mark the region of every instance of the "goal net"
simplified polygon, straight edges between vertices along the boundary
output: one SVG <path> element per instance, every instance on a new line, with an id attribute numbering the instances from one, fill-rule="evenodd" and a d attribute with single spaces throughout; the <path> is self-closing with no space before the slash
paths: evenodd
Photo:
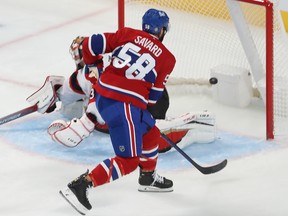
<path id="1" fill-rule="evenodd" d="M 274 138 L 275 135 L 287 135 L 288 130 L 288 39 L 283 24 L 278 6 L 279 0 L 188 0 L 128 0 L 124 1 L 118 0 L 121 8 L 121 2 L 124 2 L 125 12 L 123 18 L 123 23 L 121 24 L 121 14 L 120 9 L 120 21 L 119 26 L 123 25 L 135 28 L 141 28 L 141 18 L 147 9 L 153 7 L 159 9 L 165 10 L 170 18 L 171 31 L 165 36 L 165 43 L 177 59 L 177 63 L 168 83 L 169 84 L 207 84 L 211 73 L 211 69 L 221 65 L 227 65 L 246 69 L 251 72 L 253 87 L 258 89 L 263 100 L 266 105 L 267 115 L 267 138 Z"/>

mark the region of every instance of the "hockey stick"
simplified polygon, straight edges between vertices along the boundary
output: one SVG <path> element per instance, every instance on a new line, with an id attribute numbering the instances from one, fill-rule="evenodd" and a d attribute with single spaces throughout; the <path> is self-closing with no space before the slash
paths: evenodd
<path id="1" fill-rule="evenodd" d="M 215 173 L 223 169 L 227 164 L 227 159 L 224 160 L 218 164 L 212 166 L 206 167 L 201 166 L 192 159 L 180 148 L 165 135 L 166 134 L 161 133 L 161 136 L 173 147 L 183 156 L 196 168 L 203 174 L 210 174 Z"/>
<path id="2" fill-rule="evenodd" d="M 34 112 L 38 110 L 38 108 L 37 104 L 31 106 L 16 112 L 9 115 L 5 116 L 1 118 L 0 119 L 0 125 L 1 125 L 14 120 L 29 114 Z"/>

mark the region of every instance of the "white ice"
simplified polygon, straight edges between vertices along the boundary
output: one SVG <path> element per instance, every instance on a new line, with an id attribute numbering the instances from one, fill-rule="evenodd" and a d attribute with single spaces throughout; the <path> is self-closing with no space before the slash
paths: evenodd
<path id="1" fill-rule="evenodd" d="M 187 93 L 183 86 L 181 95 L 169 87 L 171 99 L 169 114 L 175 116 L 194 110 L 208 110 L 216 114 L 219 137 L 213 144 L 193 144 L 183 149 L 199 163 L 205 165 L 216 163 L 225 158 L 229 161 L 227 167 L 219 173 L 204 176 L 175 151 L 160 156 L 158 172 L 174 181 L 174 193 L 141 193 L 137 191 L 138 172 L 137 171 L 115 182 L 90 190 L 89 197 L 94 209 L 88 215 L 105 215 L 198 216 L 269 216 L 273 215 L 282 216 L 288 215 L 287 195 L 288 191 L 288 176 L 287 171 L 288 157 L 287 140 L 265 142 L 265 110 L 261 101 L 255 99 L 248 108 L 232 108 L 215 102 L 207 94 Z M 87 35 L 97 32 L 117 30 L 117 1 L 107 0 L 52 0 L 48 1 L 40 0 L 0 0 L 0 117 L 4 116 L 27 107 L 26 97 L 42 85 L 47 75 L 62 75 L 68 77 L 75 67 L 68 52 L 68 48 L 73 38 L 79 35 Z M 91 139 L 85 141 L 79 149 L 69 150 L 52 142 L 47 135 L 46 126 L 59 115 L 42 115 L 35 113 L 28 116 L 0 126 L 0 216 L 27 216 L 46 215 L 52 216 L 79 215 L 57 192 L 73 179 L 84 172 L 87 168 L 91 169 L 109 154 L 109 143 L 104 149 L 93 146 L 93 142 L 109 142 L 109 137 L 93 133 Z"/>

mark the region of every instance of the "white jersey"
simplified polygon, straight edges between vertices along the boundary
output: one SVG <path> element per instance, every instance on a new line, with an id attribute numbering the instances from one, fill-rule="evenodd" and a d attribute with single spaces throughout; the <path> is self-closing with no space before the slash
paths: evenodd
<path id="1" fill-rule="evenodd" d="M 76 71 L 68 78 L 70 79 L 65 79 L 62 88 L 57 91 L 58 96 L 63 105 L 63 106 L 74 103 L 75 102 L 80 100 L 87 101 L 89 100 L 92 87 L 92 84 L 85 72 L 87 68 L 85 65 L 84 68 Z"/>

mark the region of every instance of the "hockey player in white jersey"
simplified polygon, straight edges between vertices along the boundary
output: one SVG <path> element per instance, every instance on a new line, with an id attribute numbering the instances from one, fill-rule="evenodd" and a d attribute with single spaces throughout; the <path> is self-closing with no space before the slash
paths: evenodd
<path id="1" fill-rule="evenodd" d="M 96 108 L 95 103 L 95 93 L 92 87 L 93 83 L 97 81 L 98 78 L 109 59 L 109 55 L 100 57 L 95 67 L 86 67 L 83 62 L 80 42 L 82 38 L 78 37 L 72 43 L 69 50 L 76 65 L 76 71 L 72 73 L 68 79 L 61 76 L 48 76 L 44 85 L 36 92 L 26 99 L 32 104 L 38 103 L 39 113 L 49 113 L 55 110 L 57 101 L 61 102 L 60 112 L 65 116 L 73 119 L 67 122 L 61 119 L 53 121 L 48 128 L 48 133 L 55 142 L 62 144 L 68 147 L 75 147 L 91 134 L 95 129 L 107 133 L 109 132 L 105 123 Z M 208 143 L 214 141 L 216 137 L 215 116 L 207 111 L 195 112 L 189 112 L 176 118 L 166 117 L 166 113 L 169 106 L 169 96 L 166 88 L 162 97 L 155 105 L 150 107 L 149 110 L 156 120 L 156 124 L 162 133 L 164 133 L 175 143 L 183 144 L 200 143 Z M 160 153 L 170 150 L 171 146 L 162 138 L 158 148 Z M 179 142 L 185 137 L 190 137 L 187 143 Z"/>

